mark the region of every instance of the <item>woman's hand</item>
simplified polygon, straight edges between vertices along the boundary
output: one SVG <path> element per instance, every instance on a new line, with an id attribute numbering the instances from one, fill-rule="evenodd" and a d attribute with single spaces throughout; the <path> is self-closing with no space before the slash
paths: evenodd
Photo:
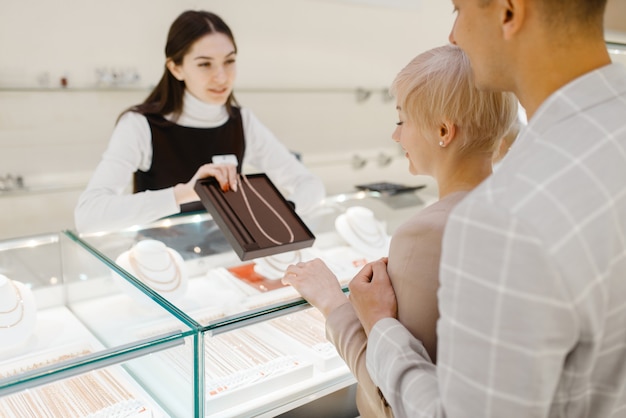
<path id="1" fill-rule="evenodd" d="M 180 183 L 173 187 L 176 201 L 178 205 L 200 200 L 194 188 L 197 181 L 204 178 L 213 177 L 218 181 L 222 190 L 227 191 L 231 189 L 236 192 L 238 186 L 237 181 L 237 166 L 233 164 L 217 164 L 209 163 L 201 166 L 187 183 Z"/>
<path id="2" fill-rule="evenodd" d="M 341 305 L 349 301 L 341 289 L 337 278 L 321 259 L 317 258 L 307 262 L 301 262 L 294 265 L 290 265 L 286 270 L 282 283 L 293 286 L 309 303 L 319 309 L 326 318 L 335 309 Z"/>

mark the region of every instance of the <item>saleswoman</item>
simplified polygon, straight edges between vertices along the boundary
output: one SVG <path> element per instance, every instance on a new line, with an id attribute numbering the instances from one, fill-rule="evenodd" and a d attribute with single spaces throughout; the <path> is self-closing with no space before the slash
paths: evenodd
<path id="1" fill-rule="evenodd" d="M 235 80 L 237 47 L 231 30 L 219 16 L 205 11 L 186 11 L 175 20 L 169 30 L 165 51 L 166 59 L 164 72 L 160 81 L 144 102 L 123 112 L 116 125 L 109 144 L 86 189 L 81 195 L 75 211 L 75 224 L 79 233 L 118 229 L 151 222 L 170 215 L 202 208 L 193 187 L 198 179 L 214 176 L 224 190 L 237 190 L 237 175 L 243 165 L 249 164 L 267 175 L 295 206 L 299 214 L 306 214 L 324 198 L 325 190 L 322 181 L 305 168 L 285 146 L 248 109 L 239 107 L 233 95 L 233 85 Z M 126 193 L 132 178 L 134 194 Z"/>

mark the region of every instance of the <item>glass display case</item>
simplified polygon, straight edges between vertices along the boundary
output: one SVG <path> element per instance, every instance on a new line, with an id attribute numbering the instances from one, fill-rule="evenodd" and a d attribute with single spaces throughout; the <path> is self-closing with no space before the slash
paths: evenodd
<path id="1" fill-rule="evenodd" d="M 204 212 L 176 216 L 120 231 L 78 235 L 68 232 L 69 236 L 91 248 L 104 262 L 126 272 L 130 281 L 123 286 L 130 297 L 157 301 L 180 318 L 186 318 L 198 331 L 198 346 L 202 355 L 194 356 L 194 346 L 185 344 L 173 348 L 160 366 L 175 374 L 197 376 L 199 402 L 196 416 L 225 417 L 275 416 L 355 384 L 354 377 L 325 336 L 323 316 L 303 300 L 293 288 L 283 285 L 280 280 L 287 265 L 318 258 L 324 260 L 335 274 L 344 290 L 352 277 L 367 262 L 387 255 L 390 236 L 398 225 L 436 197 L 434 189 L 366 190 L 328 197 L 318 209 L 302 219 L 316 237 L 311 247 L 244 261 L 240 260 L 210 215 Z M 146 328 L 146 334 L 163 335 L 172 331 L 172 327 Z"/>
<path id="2" fill-rule="evenodd" d="M 175 353 L 191 363 L 195 360 L 198 334 L 189 319 L 167 309 L 144 293 L 138 292 L 129 298 L 124 286 L 132 282 L 123 270 L 97 256 L 83 243 L 64 233 L 0 241 L 0 417 L 126 417 L 134 416 L 147 417 L 192 416 L 200 401 L 195 395 L 200 384 L 192 377 L 156 367 Z"/>
<path id="3" fill-rule="evenodd" d="M 355 379 L 325 336 L 323 316 L 280 280 L 287 265 L 320 257 L 329 265 L 344 288 L 364 263 L 387 254 L 390 235 L 403 220 L 434 199 L 434 189 L 395 188 L 385 184 L 327 198 L 320 207 L 302 219 L 315 236 L 312 246 L 242 262 L 209 214 L 205 212 L 176 216 L 125 230 L 79 235 L 71 231 L 0 241 L 0 417 L 68 416 L 238 417 L 287 415 L 321 399 L 353 387 Z M 339 401 L 337 409 L 354 406 L 353 398 Z"/>

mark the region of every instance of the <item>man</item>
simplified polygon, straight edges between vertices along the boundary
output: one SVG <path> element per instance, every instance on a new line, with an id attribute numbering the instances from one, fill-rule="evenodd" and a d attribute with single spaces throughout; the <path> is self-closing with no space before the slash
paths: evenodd
<path id="1" fill-rule="evenodd" d="M 450 215 L 443 243 L 439 291 L 438 360 L 436 367 L 429 361 L 423 346 L 395 318 L 395 298 L 383 260 L 367 266 L 350 284 L 351 300 L 368 335 L 367 368 L 397 417 L 412 416 L 483 417 L 626 417 L 626 68 L 610 62 L 603 37 L 603 17 L 606 0 L 453 0 L 457 16 L 449 40 L 464 49 L 471 61 L 478 87 L 515 92 L 530 120 L 496 173 L 473 191 Z"/>

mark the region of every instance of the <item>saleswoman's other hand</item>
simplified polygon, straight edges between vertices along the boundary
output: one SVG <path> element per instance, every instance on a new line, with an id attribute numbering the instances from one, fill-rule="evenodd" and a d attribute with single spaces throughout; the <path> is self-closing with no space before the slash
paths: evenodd
<path id="1" fill-rule="evenodd" d="M 177 184 L 174 188 L 174 192 L 177 204 L 180 205 L 199 200 L 199 198 L 194 188 L 197 181 L 204 178 L 213 177 L 217 180 L 222 190 L 225 191 L 231 190 L 236 191 L 238 186 L 237 180 L 238 176 L 237 171 L 237 166 L 233 164 L 217 164 L 209 163 L 201 166 L 196 172 L 189 182 Z"/>
<path id="2" fill-rule="evenodd" d="M 321 259 L 317 258 L 307 262 L 301 262 L 290 266 L 286 269 L 284 277 L 282 279 L 282 283 L 293 286 L 309 303 L 319 309 L 326 318 L 335 309 L 341 305 L 349 301 L 341 289 L 337 278 Z"/>

